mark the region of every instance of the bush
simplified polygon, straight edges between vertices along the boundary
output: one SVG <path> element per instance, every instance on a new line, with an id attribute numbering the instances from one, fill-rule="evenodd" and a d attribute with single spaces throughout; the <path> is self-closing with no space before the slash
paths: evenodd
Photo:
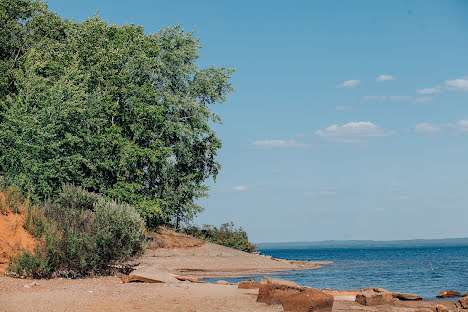
<path id="1" fill-rule="evenodd" d="M 129 259 L 143 250 L 144 228 L 144 221 L 131 205 L 108 200 L 97 194 L 89 192 L 80 187 L 66 185 L 55 201 L 44 202 L 41 207 L 33 206 L 27 210 L 26 228 L 42 242 L 36 249 L 34 253 L 26 252 L 21 253 L 11 260 L 9 269 L 16 274 L 38 278 L 58 276 L 71 277 L 78 277 L 107 274 L 111 272 L 111 264 Z"/>
<path id="2" fill-rule="evenodd" d="M 233 222 L 221 224 L 220 228 L 210 225 L 205 225 L 201 228 L 194 226 L 187 227 L 183 231 L 187 234 L 201 239 L 205 241 L 217 244 L 236 249 L 247 252 L 252 252 L 256 249 L 256 245 L 252 244 L 248 239 L 247 233 L 241 227 L 236 229 Z"/>

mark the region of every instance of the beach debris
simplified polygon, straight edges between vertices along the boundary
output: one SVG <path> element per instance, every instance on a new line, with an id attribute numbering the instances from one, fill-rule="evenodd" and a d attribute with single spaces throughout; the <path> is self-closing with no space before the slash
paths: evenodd
<path id="1" fill-rule="evenodd" d="M 281 304 L 283 299 L 290 296 L 295 294 L 300 293 L 301 290 L 297 288 L 292 288 L 285 286 L 281 286 L 269 284 L 261 284 L 259 289 L 259 293 L 257 298 L 257 302 L 265 303 L 268 305 L 277 304 Z"/>
<path id="2" fill-rule="evenodd" d="M 459 292 L 457 291 L 447 290 L 449 291 L 443 291 L 436 295 L 437 298 L 448 298 L 459 297 L 461 296 Z"/>
<path id="3" fill-rule="evenodd" d="M 266 276 L 262 277 L 260 284 L 268 284 L 276 286 L 289 287 L 294 288 L 298 288 L 298 287 L 297 283 L 292 281 L 276 278 Z"/>
<path id="4" fill-rule="evenodd" d="M 174 279 L 175 278 L 180 281 L 189 281 L 193 283 L 205 283 L 204 281 L 200 281 L 198 278 L 188 277 L 184 276 L 174 275 Z"/>
<path id="5" fill-rule="evenodd" d="M 35 281 L 32 282 L 23 286 L 26 288 L 30 288 L 34 286 L 40 286 L 40 284 Z"/>
<path id="6" fill-rule="evenodd" d="M 356 296 L 355 302 L 365 306 L 372 306 L 385 304 L 392 303 L 394 300 L 392 293 L 382 288 L 372 287 L 371 288 L 367 288 L 363 290 L 359 293 Z"/>
<path id="7" fill-rule="evenodd" d="M 164 283 L 164 281 L 153 279 L 136 275 L 123 275 L 120 277 L 123 283 L 137 282 L 150 283 Z"/>
<path id="8" fill-rule="evenodd" d="M 284 312 L 307 312 L 311 311 L 322 312 L 331 312 L 333 308 L 334 297 L 321 291 L 314 289 L 308 289 L 302 292 L 288 296 L 282 299 L 282 304 Z"/>
<path id="9" fill-rule="evenodd" d="M 456 307 L 461 310 L 461 309 L 465 309 L 468 310 L 468 296 L 466 296 L 460 299 L 456 302 Z"/>
<path id="10" fill-rule="evenodd" d="M 217 284 L 222 285 L 232 285 L 232 284 L 224 280 L 219 280 L 215 283 Z"/>
<path id="11" fill-rule="evenodd" d="M 259 282 L 251 281 L 242 281 L 238 283 L 238 288 L 241 289 L 253 289 L 260 288 L 261 285 L 263 285 Z"/>
<path id="12" fill-rule="evenodd" d="M 415 301 L 422 300 L 422 297 L 421 297 L 417 295 L 405 293 L 399 293 L 395 292 L 393 293 L 392 294 L 393 298 L 404 301 Z"/>

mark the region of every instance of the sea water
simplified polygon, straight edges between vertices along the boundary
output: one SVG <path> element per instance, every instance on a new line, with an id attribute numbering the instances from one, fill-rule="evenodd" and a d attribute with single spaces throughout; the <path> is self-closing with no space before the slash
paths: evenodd
<path id="1" fill-rule="evenodd" d="M 317 288 L 326 288 L 346 290 L 359 289 L 370 287 L 380 287 L 395 292 L 404 292 L 420 295 L 426 300 L 436 300 L 436 296 L 440 291 L 449 290 L 455 290 L 465 294 L 468 290 L 468 246 L 434 247 L 405 247 L 397 248 L 393 247 L 377 248 L 323 248 L 301 249 L 261 249 L 261 253 L 277 258 L 294 260 L 333 261 L 334 263 L 326 265 L 322 269 L 281 272 L 274 273 L 270 276 L 296 281 L 299 285 Z M 225 280 L 236 282 L 246 278 L 226 278 Z M 261 276 L 255 276 L 254 280 L 259 280 Z M 434 272 L 431 270 L 431 264 Z"/>

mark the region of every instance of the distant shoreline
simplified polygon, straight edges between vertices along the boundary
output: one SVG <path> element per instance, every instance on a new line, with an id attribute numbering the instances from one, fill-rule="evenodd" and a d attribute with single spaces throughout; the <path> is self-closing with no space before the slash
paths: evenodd
<path id="1" fill-rule="evenodd" d="M 321 248 L 384 248 L 389 247 L 393 248 L 418 247 L 468 247 L 468 238 L 452 238 L 448 239 L 425 239 L 403 240 L 385 241 L 363 240 L 356 240 L 340 241 L 336 240 L 305 242 L 280 242 L 276 243 L 272 242 L 264 243 L 256 243 L 259 250 L 266 249 L 298 249 Z"/>

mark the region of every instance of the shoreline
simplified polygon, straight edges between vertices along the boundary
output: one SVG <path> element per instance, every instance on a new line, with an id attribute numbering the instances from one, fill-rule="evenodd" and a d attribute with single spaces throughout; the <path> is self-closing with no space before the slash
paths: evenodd
<path id="1" fill-rule="evenodd" d="M 283 271 L 318 269 L 332 262 L 296 261 L 277 259 L 267 256 L 252 254 L 213 244 L 206 243 L 199 246 L 179 249 L 149 248 L 144 255 L 135 261 L 139 263 L 134 272 L 130 273 L 148 278 L 161 279 L 162 283 L 125 283 L 117 276 L 98 277 L 72 280 L 60 278 L 45 280 L 32 280 L 0 276 L 0 312 L 21 311 L 87 311 L 91 312 L 112 311 L 189 311 L 193 312 L 218 311 L 284 311 L 281 304 L 268 305 L 257 301 L 259 289 L 239 289 L 237 284 L 224 283 L 214 284 L 196 281 L 203 278 L 244 277 L 273 274 Z M 432 307 L 438 303 L 451 308 L 456 303 L 449 301 L 404 301 L 396 300 L 390 304 L 372 307 L 364 306 L 356 302 L 356 295 L 363 290 L 342 290 L 322 289 L 321 291 L 333 296 L 333 312 L 350 311 L 399 311 L 403 312 L 418 311 L 432 311 Z M 186 281 L 175 278 L 181 275 L 188 278 Z M 308 287 L 298 287 L 304 290 Z"/>

